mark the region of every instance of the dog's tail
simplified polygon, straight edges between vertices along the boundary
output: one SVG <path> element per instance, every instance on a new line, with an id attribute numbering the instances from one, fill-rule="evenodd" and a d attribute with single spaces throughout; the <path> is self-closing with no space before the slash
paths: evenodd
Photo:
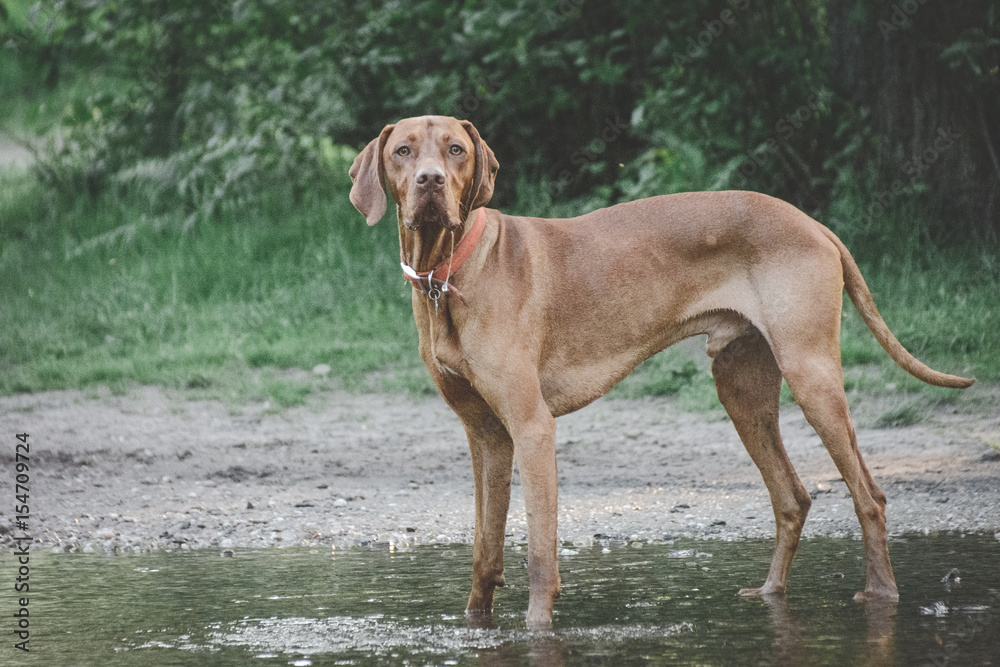
<path id="1" fill-rule="evenodd" d="M 973 384 L 974 380 L 935 371 L 917 359 L 903 347 L 885 323 L 878 310 L 862 275 L 850 252 L 834 233 L 824 226 L 820 225 L 824 233 L 839 248 L 843 270 L 845 288 L 853 304 L 876 339 L 894 361 L 903 369 L 918 379 L 932 385 L 951 388 L 966 388 Z"/>

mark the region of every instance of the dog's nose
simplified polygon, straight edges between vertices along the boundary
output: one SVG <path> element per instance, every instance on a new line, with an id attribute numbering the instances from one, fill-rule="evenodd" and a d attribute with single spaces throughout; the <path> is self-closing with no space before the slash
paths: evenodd
<path id="1" fill-rule="evenodd" d="M 431 189 L 443 186 L 445 183 L 445 176 L 444 172 L 440 167 L 422 167 L 417 171 L 415 179 L 418 187 Z"/>

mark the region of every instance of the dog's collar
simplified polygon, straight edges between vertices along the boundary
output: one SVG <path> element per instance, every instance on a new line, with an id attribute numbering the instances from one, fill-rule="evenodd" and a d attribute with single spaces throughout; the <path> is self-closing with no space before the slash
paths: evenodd
<path id="1" fill-rule="evenodd" d="M 436 303 L 443 293 L 453 293 L 464 303 L 465 299 L 457 288 L 449 284 L 451 277 L 457 273 L 474 251 L 485 230 L 485 208 L 479 208 L 471 227 L 454 249 L 452 255 L 443 259 L 429 271 L 419 272 L 406 264 L 401 250 L 401 265 L 403 272 L 403 277 L 422 293 L 426 294 Z"/>

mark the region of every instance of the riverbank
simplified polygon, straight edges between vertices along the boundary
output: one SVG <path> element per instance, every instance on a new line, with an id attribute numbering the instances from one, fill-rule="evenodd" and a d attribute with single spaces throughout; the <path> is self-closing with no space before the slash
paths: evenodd
<path id="1" fill-rule="evenodd" d="M 328 392 L 313 396 L 307 405 L 275 411 L 269 403 L 230 407 L 216 401 L 187 400 L 185 393 L 142 386 L 120 396 L 100 391 L 64 391 L 0 398 L 0 433 L 30 433 L 31 533 L 37 545 L 59 551 L 127 553 L 164 549 L 228 549 L 314 545 L 403 549 L 417 544 L 470 542 L 474 534 L 473 487 L 467 445 L 459 421 L 439 398 L 417 399 L 401 395 Z M 607 539 L 642 543 L 680 536 L 723 540 L 773 536 L 774 524 L 766 488 L 731 425 L 720 412 L 684 413 L 675 397 L 602 401 L 559 420 L 557 446 L 560 480 L 559 534 L 565 549 Z M 896 428 L 859 428 L 859 442 L 867 462 L 888 497 L 889 531 L 894 535 L 916 532 L 1000 532 L 1000 409 L 966 413 L 953 406 L 941 406 L 917 425 Z M 819 440 L 794 405 L 782 408 L 781 427 L 790 456 L 814 501 L 803 535 L 860 536 L 848 491 Z M 515 473 L 507 541 L 518 545 L 526 541 L 523 501 Z M 0 508 L 0 544 L 11 544 L 15 523 L 9 507 Z M 976 385 L 977 404 L 997 405 L 998 388 Z M 12 444 L 2 453 L 5 470 L 13 471 Z M 854 413 L 882 410 L 877 406 L 859 405 Z M 13 472 L 2 483 L 12 487 Z"/>

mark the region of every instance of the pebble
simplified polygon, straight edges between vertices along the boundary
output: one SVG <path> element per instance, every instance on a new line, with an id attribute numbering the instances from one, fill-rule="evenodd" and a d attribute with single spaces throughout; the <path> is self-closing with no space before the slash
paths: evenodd
<path id="1" fill-rule="evenodd" d="M 943 602 L 939 601 L 927 607 L 919 607 L 919 613 L 924 616 L 945 617 L 948 613 L 948 608 Z"/>
<path id="2" fill-rule="evenodd" d="M 324 443 L 350 437 L 363 426 L 359 421 L 369 408 L 367 399 L 359 400 L 348 420 L 327 423 L 328 431 L 298 432 L 265 458 L 257 450 L 273 438 L 262 431 L 259 438 L 241 435 L 223 450 L 227 457 L 207 467 L 166 468 L 166 464 L 185 459 L 187 450 L 155 449 L 155 467 L 124 468 L 124 492 L 134 483 L 142 494 L 110 498 L 109 513 L 94 518 L 82 510 L 51 517 L 40 547 L 92 553 L 144 553 L 156 549 L 216 549 L 212 556 L 226 550 L 291 545 L 341 549 L 378 535 L 383 546 L 404 549 L 423 544 L 472 543 L 474 511 L 468 453 L 455 450 L 455 474 L 450 460 L 441 460 L 447 470 L 397 465 L 392 459 L 375 462 L 364 452 L 349 456 Z M 722 539 L 774 538 L 774 521 L 765 488 L 749 459 L 745 467 L 752 478 L 749 486 L 706 488 L 693 478 L 711 477 L 710 472 L 692 471 L 690 463 L 674 483 L 666 472 L 658 473 L 665 488 L 616 488 L 618 472 L 601 477 L 587 459 L 587 447 L 577 447 L 574 458 L 562 453 L 570 481 L 561 486 L 559 550 L 575 551 L 595 547 L 606 553 L 628 545 L 658 544 L 676 538 Z M 1000 541 L 996 487 L 983 486 L 987 500 L 969 480 L 992 475 L 995 463 L 977 462 L 989 450 L 978 445 L 965 455 L 972 475 L 953 474 L 938 489 L 888 474 L 876 475 L 890 497 L 890 536 L 943 531 L 986 532 Z M 860 537 L 852 504 L 841 481 L 826 477 L 803 480 L 818 496 L 802 536 Z M 109 488 L 90 485 L 106 471 L 66 466 L 62 481 L 68 499 L 87 509 L 109 494 Z M 513 550 L 524 549 L 526 528 L 520 486 L 515 482 L 505 544 Z M 457 425 L 453 438 L 430 419 L 412 436 L 424 446 L 438 438 L 461 442 Z M 380 430 L 370 422 L 366 431 L 381 438 L 412 437 L 391 418 Z M 268 471 L 267 480 L 253 476 L 242 483 L 217 474 L 237 465 L 255 473 Z M 945 478 L 936 459 L 919 460 L 930 482 Z M 257 421 L 236 420 L 238 429 L 265 429 Z M 288 471 L 275 461 L 288 450 Z M 283 527 L 283 541 L 275 540 L 272 526 Z M 792 433 L 789 447 L 805 451 Z M 172 539 L 190 535 L 186 547 Z M 829 456 L 822 451 L 823 466 L 829 466 Z M 575 430 L 585 431 L 587 423 L 579 423 Z M 147 453 L 130 445 L 128 452 Z M 279 432 L 289 425 L 269 426 Z M 344 469 L 326 472 L 325 465 Z M 165 492 L 168 483 L 178 488 Z M 125 527 L 132 535 L 119 535 Z"/>

